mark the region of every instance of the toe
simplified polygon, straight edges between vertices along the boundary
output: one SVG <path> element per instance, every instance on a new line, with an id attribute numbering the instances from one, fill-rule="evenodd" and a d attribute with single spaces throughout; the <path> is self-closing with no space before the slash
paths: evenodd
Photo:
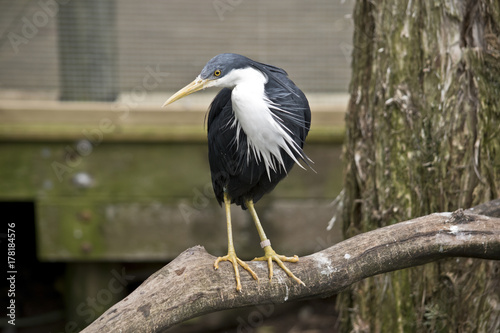
<path id="1" fill-rule="evenodd" d="M 262 257 L 257 257 L 252 260 L 255 261 L 267 261 L 268 263 L 269 275 L 269 279 L 272 280 L 273 276 L 273 266 L 272 261 L 276 262 L 280 268 L 284 270 L 288 276 L 295 280 L 298 284 L 306 285 L 298 278 L 285 266 L 284 262 L 290 262 L 295 263 L 299 261 L 299 258 L 296 254 L 292 257 L 287 257 L 283 255 L 279 255 L 269 246 L 264 247 L 265 255 Z"/>
<path id="2" fill-rule="evenodd" d="M 240 259 L 234 254 L 229 252 L 227 256 L 219 257 L 215 260 L 214 265 L 214 269 L 217 270 L 221 261 L 230 261 L 232 264 L 235 276 L 236 284 L 236 289 L 239 293 L 241 291 L 242 287 L 240 280 L 240 275 L 238 265 L 242 266 L 245 270 L 249 272 L 254 279 L 258 281 L 258 277 L 254 271 L 249 267 L 249 265 L 244 262 Z"/>

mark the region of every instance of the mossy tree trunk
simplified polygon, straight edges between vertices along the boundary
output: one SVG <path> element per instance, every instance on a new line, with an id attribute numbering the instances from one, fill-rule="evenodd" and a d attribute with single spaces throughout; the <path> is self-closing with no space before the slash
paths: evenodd
<path id="1" fill-rule="evenodd" d="M 355 24 L 353 58 L 349 110 L 346 120 L 347 131 L 344 154 L 346 175 L 344 189 L 342 215 L 347 237 L 407 219 L 435 212 L 467 208 L 500 196 L 500 2 L 496 0 L 437 0 L 433 1 L 397 0 L 373 1 L 361 0 L 356 3 L 353 16 Z M 439 262 L 366 279 L 338 298 L 343 330 L 383 332 L 434 331 L 488 331 L 500 328 L 499 292 L 500 284 L 500 263 L 491 261 L 460 259 Z"/>

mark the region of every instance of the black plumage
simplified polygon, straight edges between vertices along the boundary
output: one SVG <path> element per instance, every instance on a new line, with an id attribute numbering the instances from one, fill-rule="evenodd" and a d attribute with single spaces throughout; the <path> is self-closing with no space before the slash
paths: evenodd
<path id="1" fill-rule="evenodd" d="M 255 204 L 264 194 L 273 190 L 278 183 L 286 176 L 296 162 L 282 149 L 280 149 L 284 164 L 284 169 L 281 165 L 276 171 L 271 170 L 269 179 L 264 163 L 256 158 L 247 148 L 247 137 L 243 129 L 239 133 L 239 144 L 236 145 L 237 127 L 232 125 L 236 122 L 232 106 L 230 88 L 223 88 L 214 99 L 210 105 L 207 122 L 208 134 L 209 160 L 214 192 L 219 203 L 223 203 L 223 191 L 225 187 L 232 202 L 245 208 L 245 199 L 252 199 Z M 283 69 L 251 61 L 250 65 L 266 74 L 268 81 L 265 85 L 266 94 L 269 99 L 278 108 L 270 108 L 275 119 L 290 133 L 292 138 L 301 150 L 310 128 L 311 113 L 308 102 L 302 91 L 287 77 L 287 73 Z M 301 160 L 308 164 L 306 154 L 294 152 L 296 159 Z"/>

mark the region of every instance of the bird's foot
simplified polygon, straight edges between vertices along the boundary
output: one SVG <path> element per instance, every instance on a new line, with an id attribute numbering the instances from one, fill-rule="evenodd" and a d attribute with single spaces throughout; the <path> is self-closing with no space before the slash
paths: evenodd
<path id="1" fill-rule="evenodd" d="M 218 267 L 220 261 L 230 261 L 232 264 L 234 269 L 236 282 L 236 290 L 239 292 L 242 288 L 240 280 L 240 277 L 238 265 L 239 265 L 249 272 L 254 279 L 258 281 L 258 277 L 254 271 L 250 268 L 248 264 L 247 264 L 236 256 L 236 253 L 233 251 L 228 251 L 227 255 L 222 257 L 218 257 L 214 263 L 214 269 L 218 270 L 219 265 Z"/>
<path id="2" fill-rule="evenodd" d="M 273 266 L 272 261 L 275 261 L 278 265 L 280 267 L 286 272 L 288 276 L 295 280 L 296 282 L 305 286 L 305 283 L 297 277 L 285 266 L 283 262 L 292 262 L 294 263 L 299 261 L 297 254 L 292 257 L 287 257 L 282 255 L 278 255 L 272 248 L 270 245 L 264 247 L 265 255 L 262 257 L 255 258 L 251 261 L 267 261 L 269 270 L 269 279 L 272 280 L 273 274 Z"/>

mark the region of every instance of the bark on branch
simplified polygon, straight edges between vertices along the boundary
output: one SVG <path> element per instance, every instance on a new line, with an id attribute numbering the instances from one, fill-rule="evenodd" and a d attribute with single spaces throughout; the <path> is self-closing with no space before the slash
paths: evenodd
<path id="1" fill-rule="evenodd" d="M 233 271 L 230 264 L 221 264 L 220 269 L 214 272 L 213 265 L 215 258 L 198 245 L 183 252 L 174 260 L 150 277 L 125 299 L 116 304 L 90 325 L 82 332 L 158 332 L 191 318 L 207 313 L 230 308 L 269 303 L 281 303 L 291 300 L 329 296 L 339 292 L 356 282 L 373 275 L 419 265 L 449 257 L 470 257 L 500 260 L 500 198 L 465 211 L 459 210 L 453 213 L 436 213 L 385 227 L 353 237 L 322 251 L 301 258 L 298 264 L 288 264 L 289 268 L 306 283 L 306 287 L 299 285 L 287 277 L 283 271 L 275 268 L 275 276 L 271 282 L 266 277 L 268 273 L 265 262 L 248 262 L 261 279 L 257 282 L 241 269 L 243 292 L 236 292 Z"/>

